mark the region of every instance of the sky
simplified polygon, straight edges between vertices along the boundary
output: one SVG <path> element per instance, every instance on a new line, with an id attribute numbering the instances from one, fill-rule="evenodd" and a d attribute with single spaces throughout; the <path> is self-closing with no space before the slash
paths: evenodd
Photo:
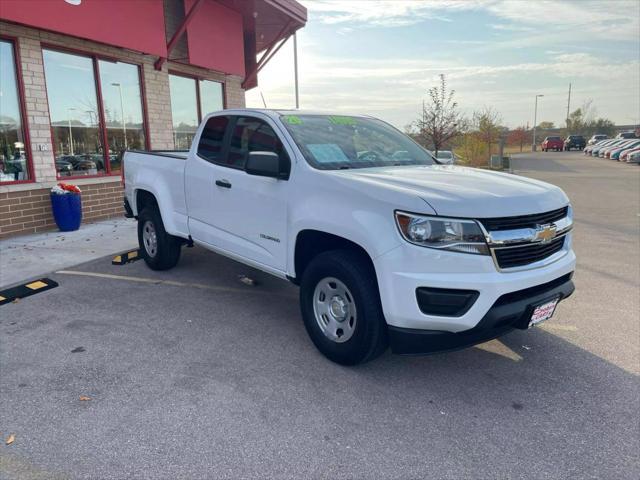
<path id="1" fill-rule="evenodd" d="M 590 99 L 598 115 L 623 125 L 640 123 L 640 0 L 367 0 L 299 0 L 308 10 L 308 23 L 297 35 L 299 67 L 300 108 L 375 115 L 402 129 L 417 118 L 429 88 L 438 84 L 439 73 L 445 75 L 462 111 L 467 115 L 484 107 L 490 107 L 499 112 L 503 125 L 513 128 L 533 123 L 535 94 L 545 95 L 538 102 L 538 123 L 548 120 L 562 127 L 566 116 L 568 89 L 571 82 L 571 112 Z M 262 94 L 268 108 L 294 108 L 293 42 L 289 40 L 259 74 L 259 86 L 247 92 L 247 107 L 263 107 Z"/>

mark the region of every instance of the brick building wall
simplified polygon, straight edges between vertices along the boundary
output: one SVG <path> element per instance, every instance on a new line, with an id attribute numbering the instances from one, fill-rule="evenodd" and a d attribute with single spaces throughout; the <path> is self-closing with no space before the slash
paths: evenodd
<path id="1" fill-rule="evenodd" d="M 39 188 L 35 189 L 0 193 L 0 236 L 5 237 L 18 234 L 36 233 L 57 228 L 52 215 L 49 194 L 51 188 Z M 107 181 L 109 182 L 82 185 L 82 200 L 83 222 L 97 221 L 123 215 L 122 196 L 122 188 L 119 182 Z"/>
<path id="2" fill-rule="evenodd" d="M 21 234 L 32 233 L 55 228 L 49 200 L 49 189 L 58 182 L 56 175 L 42 53 L 42 44 L 73 49 L 90 54 L 95 54 L 141 65 L 146 105 L 146 118 L 151 149 L 174 149 L 169 81 L 169 70 L 223 83 L 226 108 L 239 108 L 245 106 L 244 91 L 241 86 L 242 78 L 176 62 L 167 61 L 159 72 L 154 66 L 156 57 L 77 38 L 0 21 L 0 34 L 15 38 L 18 52 L 16 60 L 20 66 L 24 87 L 26 116 L 23 120 L 28 128 L 33 169 L 31 183 L 8 185 L 0 185 L 0 238 Z M 83 223 L 122 215 L 122 192 L 119 176 L 104 176 L 95 178 L 81 178 L 66 180 L 70 183 L 77 184 L 83 191 Z M 177 23 L 171 17 L 166 20 L 171 25 Z"/>

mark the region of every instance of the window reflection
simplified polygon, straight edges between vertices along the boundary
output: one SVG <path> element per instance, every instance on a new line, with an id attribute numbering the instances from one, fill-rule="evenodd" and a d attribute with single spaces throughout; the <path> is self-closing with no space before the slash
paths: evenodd
<path id="1" fill-rule="evenodd" d="M 221 110 L 224 108 L 223 101 L 223 88 L 221 83 L 207 80 L 200 80 L 199 85 L 200 91 L 201 111 L 203 119 L 207 114 Z"/>
<path id="2" fill-rule="evenodd" d="M 93 63 L 91 58 L 43 49 L 43 54 L 52 133 L 54 145 L 56 170 L 60 176 L 69 175 L 87 175 L 105 172 L 104 148 L 101 141 L 99 119 Z"/>
<path id="3" fill-rule="evenodd" d="M 178 150 L 185 150 L 189 149 L 197 128 L 199 120 L 197 104 L 196 83 L 194 79 L 175 75 L 169 75 L 170 85 L 171 106 L 173 123 L 174 148 Z"/>
<path id="4" fill-rule="evenodd" d="M 8 182 L 29 180 L 29 172 L 25 147 L 25 141 L 20 106 L 13 43 L 8 41 L 0 40 L 0 182 Z"/>
<path id="5" fill-rule="evenodd" d="M 108 146 L 109 150 L 108 154 L 111 172 L 120 171 L 122 154 L 127 149 L 145 149 L 145 135 L 144 131 L 139 71 L 138 66 L 125 63 L 99 60 L 100 81 Z"/>

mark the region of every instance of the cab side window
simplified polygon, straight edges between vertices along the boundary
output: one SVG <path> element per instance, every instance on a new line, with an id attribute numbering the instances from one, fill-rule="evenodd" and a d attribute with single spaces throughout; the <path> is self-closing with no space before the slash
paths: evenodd
<path id="1" fill-rule="evenodd" d="M 225 132 L 229 123 L 229 117 L 223 116 L 216 116 L 209 119 L 204 127 L 198 146 L 197 154 L 208 161 L 217 163 L 221 161 L 221 157 L 223 146 Z"/>
<path id="2" fill-rule="evenodd" d="M 289 162 L 288 156 L 280 140 L 272 128 L 265 122 L 256 118 L 246 117 L 238 117 L 232 132 L 229 147 L 226 164 L 231 167 L 242 169 L 246 162 L 249 152 L 258 151 L 264 151 L 277 153 L 283 162 Z"/>

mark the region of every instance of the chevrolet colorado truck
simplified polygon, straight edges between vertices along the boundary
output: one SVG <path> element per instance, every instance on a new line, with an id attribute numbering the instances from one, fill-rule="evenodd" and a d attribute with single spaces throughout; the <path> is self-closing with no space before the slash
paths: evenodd
<path id="1" fill-rule="evenodd" d="M 387 123 L 371 117 L 322 114 L 313 112 L 240 109 L 209 114 L 198 128 L 189 152 L 126 151 L 124 159 L 125 210 L 138 220 L 138 235 L 141 254 L 150 269 L 170 269 L 178 262 L 183 244 L 196 244 L 299 285 L 301 313 L 307 331 L 315 346 L 332 361 L 350 366 L 373 359 L 389 347 L 399 354 L 422 354 L 452 350 L 481 343 L 515 329 L 526 329 L 550 318 L 559 302 L 572 294 L 575 256 L 572 250 L 572 209 L 566 194 L 557 186 L 511 174 L 440 164 L 425 149 Z"/>

